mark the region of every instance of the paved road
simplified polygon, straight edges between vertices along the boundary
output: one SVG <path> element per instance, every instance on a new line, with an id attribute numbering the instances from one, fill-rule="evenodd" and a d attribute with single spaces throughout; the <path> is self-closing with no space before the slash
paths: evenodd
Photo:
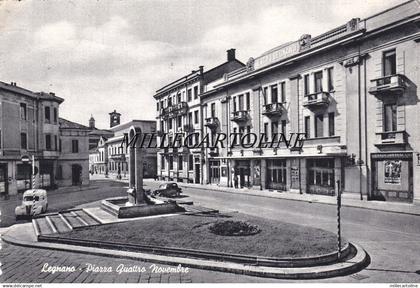
<path id="1" fill-rule="evenodd" d="M 420 217 L 348 207 L 344 207 L 342 212 L 344 237 L 363 246 L 371 256 L 372 262 L 368 268 L 355 275 L 319 280 L 324 282 L 420 282 L 420 275 L 415 272 L 420 270 Z M 48 262 L 52 265 L 67 264 L 73 264 L 79 267 L 84 267 L 85 263 L 94 263 L 98 265 L 114 265 L 116 260 L 111 258 L 83 255 L 73 253 L 50 251 L 19 247 L 3 244 L 3 248 L 0 252 L 0 260 L 3 264 L 3 280 L 8 282 L 20 280 L 38 282 L 67 282 L 71 281 L 82 282 L 94 281 L 117 282 L 178 282 L 182 281 L 201 282 L 250 282 L 281 281 L 277 280 L 198 270 L 194 270 L 183 278 L 163 276 L 157 276 L 146 271 L 144 278 L 139 279 L 140 275 L 104 276 L 80 274 L 77 278 L 69 278 L 65 275 L 57 276 L 47 276 L 40 272 L 43 264 Z M 308 225 L 336 232 L 336 208 L 330 205 L 226 193 L 214 191 L 202 190 L 195 188 L 184 188 L 184 194 L 195 203 L 225 211 L 237 211 L 251 215 L 303 225 Z M 107 181 L 95 181 L 96 189 L 66 193 L 49 193 L 51 210 L 69 208 L 86 202 L 98 200 L 102 198 L 121 195 L 125 195 L 125 184 Z M 156 188 L 159 182 L 146 181 L 147 188 Z M 132 263 L 139 265 L 137 261 L 118 260 L 118 263 Z M 24 273 L 20 279 L 18 273 Z"/>
<path id="2" fill-rule="evenodd" d="M 0 275 L 0 283 L 102 283 L 177 283 L 242 282 L 277 282 L 273 279 L 259 278 L 220 272 L 192 269 L 188 268 L 188 273 L 161 273 L 170 266 L 152 263 L 130 260 L 89 255 L 57 251 L 21 247 L 2 243 L 2 248 L 0 254 L 2 275 Z M 47 270 L 46 263 L 50 266 L 65 266 L 70 267 L 74 266 L 76 272 L 42 272 Z M 144 272 L 125 272 L 118 274 L 117 269 L 121 264 L 127 268 L 135 269 L 136 265 L 140 269 L 144 268 Z M 111 266 L 112 272 L 101 273 L 89 270 L 89 263 L 98 267 L 104 267 L 107 271 Z"/>
<path id="3" fill-rule="evenodd" d="M 331 279 L 335 281 L 348 282 L 420 282 L 420 216 L 415 216 L 348 207 L 342 207 L 342 225 L 344 237 L 363 246 L 371 257 L 371 265 L 365 270 L 356 275 Z M 336 216 L 336 206 L 330 205 L 252 196 L 205 190 L 194 188 L 183 188 L 185 194 L 196 204 L 217 208 L 221 211 L 236 211 L 260 217 L 279 220 L 291 223 L 315 227 L 335 232 L 337 231 Z M 152 189 L 160 183 L 146 182 Z"/>
<path id="4" fill-rule="evenodd" d="M 48 191 L 48 212 L 53 212 L 73 208 L 78 205 L 103 199 L 109 197 L 122 196 L 126 196 L 126 191 L 123 187 L 127 186 L 127 184 L 123 183 L 106 180 L 94 180 L 90 182 L 90 187 L 82 187 L 81 191 L 78 187 L 70 187 L 62 188 L 58 190 Z M 11 195 L 9 200 L 0 199 L 0 205 L 1 217 L 0 227 L 7 227 L 17 223 L 27 222 L 29 220 L 20 220 L 16 221 L 14 211 L 15 207 L 21 204 L 22 198 L 22 194 L 17 195 Z"/>

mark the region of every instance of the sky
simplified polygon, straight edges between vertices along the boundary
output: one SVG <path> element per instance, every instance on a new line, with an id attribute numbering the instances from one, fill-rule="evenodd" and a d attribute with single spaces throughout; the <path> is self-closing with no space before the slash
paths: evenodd
<path id="1" fill-rule="evenodd" d="M 181 77 L 202 65 L 208 70 L 226 61 L 226 49 L 235 48 L 237 58 L 245 63 L 250 57 L 256 57 L 268 50 L 289 41 L 297 40 L 303 33 L 315 36 L 343 24 L 355 17 L 363 18 L 403 2 L 404 0 L 210 0 L 203 1 L 181 0 L 115 0 L 111 1 L 97 0 L 65 0 L 24 1 L 0 0 L 0 82 L 17 82 L 18 86 L 34 91 L 52 92 L 66 100 L 60 106 L 60 117 L 86 125 L 92 114 L 96 120 L 96 127 L 109 128 L 109 113 L 115 109 L 122 114 L 121 121 L 127 122 L 133 119 L 152 120 L 156 117 L 154 94 L 161 87 Z"/>

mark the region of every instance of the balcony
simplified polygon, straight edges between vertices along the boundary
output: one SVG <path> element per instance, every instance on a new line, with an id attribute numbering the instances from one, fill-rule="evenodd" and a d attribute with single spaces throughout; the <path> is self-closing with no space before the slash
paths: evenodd
<path id="1" fill-rule="evenodd" d="M 281 116 L 283 112 L 283 103 L 272 103 L 264 105 L 262 114 L 267 116 L 270 117 L 281 117 Z"/>
<path id="2" fill-rule="evenodd" d="M 210 117 L 205 119 L 205 124 L 203 124 L 209 128 L 209 129 L 213 130 L 217 129 L 219 125 L 219 121 L 217 117 Z"/>
<path id="3" fill-rule="evenodd" d="M 369 88 L 369 93 L 379 97 L 381 96 L 392 95 L 398 96 L 402 95 L 407 87 L 407 80 L 405 76 L 400 74 L 392 75 L 377 78 L 370 81 L 375 85 Z"/>
<path id="4" fill-rule="evenodd" d="M 187 102 L 180 102 L 178 103 L 173 105 L 165 108 L 161 110 L 161 114 L 162 118 L 166 119 L 169 118 L 173 118 L 179 115 L 183 115 L 187 113 L 188 109 L 188 105 Z"/>
<path id="5" fill-rule="evenodd" d="M 243 122 L 249 121 L 248 120 L 248 111 L 244 110 L 240 111 L 236 111 L 232 113 L 231 121 L 238 122 L 236 123 Z"/>
<path id="6" fill-rule="evenodd" d="M 389 132 L 380 132 L 376 133 L 376 140 L 375 145 L 378 146 L 399 145 L 404 145 L 408 144 L 408 135 L 406 131 L 391 131 Z"/>
<path id="7" fill-rule="evenodd" d="M 314 109 L 327 108 L 330 103 L 331 98 L 328 92 L 321 91 L 321 92 L 312 93 L 312 94 L 305 95 L 305 99 L 303 105 L 305 107 L 309 109 Z"/>

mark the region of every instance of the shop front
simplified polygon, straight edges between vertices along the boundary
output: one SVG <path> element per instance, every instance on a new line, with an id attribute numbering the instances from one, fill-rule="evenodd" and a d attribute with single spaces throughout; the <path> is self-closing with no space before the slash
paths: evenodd
<path id="1" fill-rule="evenodd" d="M 220 160 L 209 160 L 209 182 L 212 184 L 219 184 L 220 182 Z"/>
<path id="2" fill-rule="evenodd" d="M 413 202 L 413 155 L 409 152 L 396 153 L 375 153 L 371 155 L 372 171 L 372 192 L 370 196 L 370 200 L 396 201 L 401 202 Z"/>
<path id="3" fill-rule="evenodd" d="M 266 179 L 266 183 L 267 189 L 286 191 L 287 189 L 287 169 L 286 160 L 284 159 L 268 159 L 266 160 L 267 166 Z"/>
<path id="4" fill-rule="evenodd" d="M 312 159 L 307 159 L 307 193 L 310 194 L 328 195 L 331 196 L 335 195 L 335 158 L 314 158 Z"/>
<path id="5" fill-rule="evenodd" d="M 250 160 L 236 160 L 235 163 L 236 167 L 235 168 L 235 174 L 237 175 L 238 179 L 238 183 L 240 188 L 246 187 L 250 187 L 251 183 L 250 174 L 251 171 L 250 167 L 251 165 Z"/>

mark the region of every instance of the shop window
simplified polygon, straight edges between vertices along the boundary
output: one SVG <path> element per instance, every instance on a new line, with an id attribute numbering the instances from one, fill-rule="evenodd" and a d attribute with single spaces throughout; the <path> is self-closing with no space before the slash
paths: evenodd
<path id="1" fill-rule="evenodd" d="M 324 117 L 323 113 L 315 116 L 315 138 L 322 137 L 324 136 L 323 129 L 324 121 L 323 123 Z"/>
<path id="2" fill-rule="evenodd" d="M 384 115 L 383 122 L 384 132 L 396 131 L 397 129 L 397 106 L 394 102 L 393 104 L 385 104 L 384 107 Z"/>
<path id="3" fill-rule="evenodd" d="M 392 75 L 396 74 L 396 50 L 394 49 L 392 50 L 383 52 L 383 75 L 385 76 Z"/>
<path id="4" fill-rule="evenodd" d="M 32 169 L 30 164 L 17 164 L 16 167 L 17 168 L 16 175 L 16 180 L 29 180 L 31 176 L 32 171 L 31 171 Z"/>
<path id="5" fill-rule="evenodd" d="M 274 160 L 267 160 L 267 180 L 268 188 L 273 189 L 277 189 L 284 190 L 286 189 L 287 179 L 287 172 L 286 161 L 282 159 L 278 159 Z"/>
<path id="6" fill-rule="evenodd" d="M 316 185 L 314 186 L 333 188 L 335 187 L 334 166 L 334 159 L 308 159 L 308 168 L 309 172 L 308 177 L 309 185 Z"/>
<path id="7" fill-rule="evenodd" d="M 335 114 L 334 112 L 330 112 L 329 114 L 328 112 L 328 120 L 329 132 L 329 136 L 334 136 L 335 134 Z"/>

